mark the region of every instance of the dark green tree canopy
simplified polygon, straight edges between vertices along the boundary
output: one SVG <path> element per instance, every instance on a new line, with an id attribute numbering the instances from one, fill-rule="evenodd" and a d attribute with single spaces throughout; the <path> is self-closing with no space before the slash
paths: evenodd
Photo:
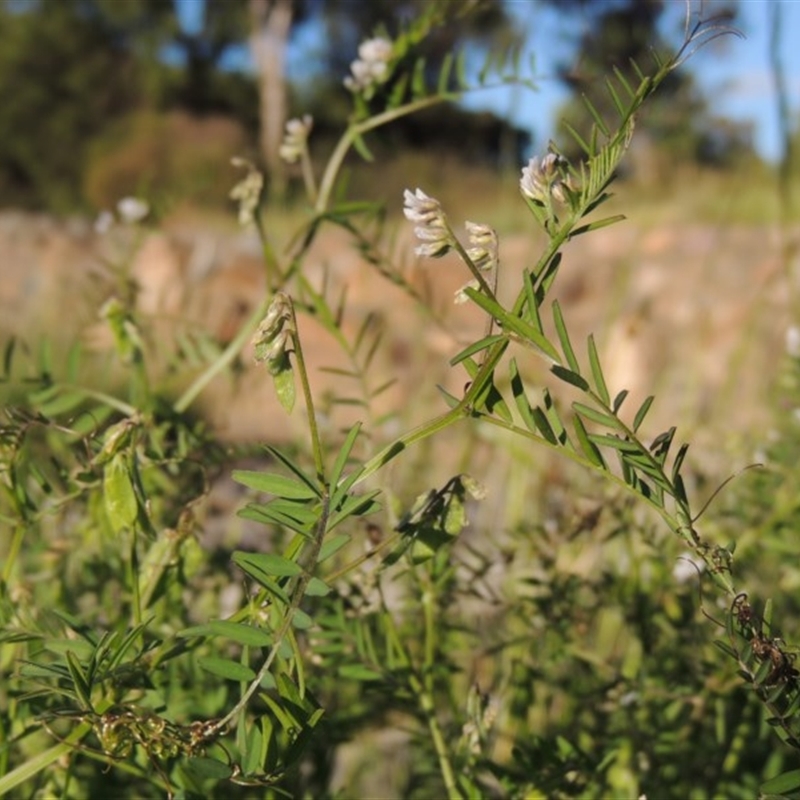
<path id="1" fill-rule="evenodd" d="M 580 32 L 575 38 L 576 57 L 559 65 L 559 77 L 571 91 L 571 98 L 562 110 L 561 117 L 585 137 L 589 131 L 592 121 L 581 98 L 587 98 L 605 119 L 613 119 L 615 107 L 601 76 L 608 76 L 617 68 L 634 86 L 636 82 L 634 62 L 646 72 L 652 68 L 654 57 L 665 58 L 675 51 L 677 40 L 682 32 L 684 4 L 667 3 L 663 0 L 544 0 L 562 13 L 568 28 Z M 642 124 L 655 148 L 676 158 L 712 162 L 723 162 L 747 149 L 748 130 L 734 125 L 721 126 L 710 114 L 708 100 L 701 92 L 693 74 L 684 68 L 671 73 L 660 88 L 660 92 L 643 117 Z M 736 9 L 730 2 L 705 3 L 703 13 L 729 25 L 734 20 Z M 577 157 L 580 149 L 567 138 L 565 146 L 568 156 Z M 665 35 L 666 23 L 673 23 L 678 36 L 671 42 Z"/>

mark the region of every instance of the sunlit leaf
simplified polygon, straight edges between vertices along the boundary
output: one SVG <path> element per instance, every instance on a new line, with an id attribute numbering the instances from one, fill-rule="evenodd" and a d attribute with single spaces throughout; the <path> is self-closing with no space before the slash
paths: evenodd
<path id="1" fill-rule="evenodd" d="M 228 680 L 237 681 L 252 681 L 255 677 L 255 673 L 250 667 L 235 661 L 218 657 L 208 656 L 201 656 L 196 659 L 197 664 L 203 669 L 210 673 Z"/>
<path id="2" fill-rule="evenodd" d="M 610 403 L 610 396 L 602 370 L 593 335 L 588 336 L 588 351 L 591 371 L 597 392 L 603 402 L 607 407 Z"/>
<path id="3" fill-rule="evenodd" d="M 287 413 L 291 413 L 295 403 L 296 394 L 293 368 L 280 369 L 273 377 L 273 381 L 278 399 L 281 405 Z"/>
<path id="4" fill-rule="evenodd" d="M 789 792 L 800 790 L 800 770 L 792 770 L 783 773 L 767 781 L 760 786 L 760 793 L 768 795 L 784 795 Z"/>
<path id="5" fill-rule="evenodd" d="M 326 539 L 321 546 L 317 562 L 322 563 L 348 544 L 351 538 L 349 534 L 339 534 Z"/>
<path id="6" fill-rule="evenodd" d="M 134 487 L 127 454 L 123 453 L 118 453 L 104 466 L 103 491 L 105 506 L 109 521 L 115 532 L 119 532 L 132 526 L 138 517 L 138 503 Z"/>
<path id="7" fill-rule="evenodd" d="M 273 643 L 273 636 L 266 631 L 247 624 L 224 620 L 216 620 L 205 624 L 191 627 L 179 632 L 177 636 L 182 638 L 199 637 L 208 637 L 221 636 L 243 645 L 259 647 L 268 646 Z"/>
<path id="8" fill-rule="evenodd" d="M 374 681 L 382 679 L 383 675 L 379 672 L 368 667 L 358 664 L 345 664 L 339 667 L 338 673 L 342 678 L 364 682 Z"/>
<path id="9" fill-rule="evenodd" d="M 634 417 L 633 431 L 637 432 L 649 410 L 655 398 L 651 395 L 645 399 Z"/>
<path id="10" fill-rule="evenodd" d="M 553 301 L 553 316 L 558 336 L 566 361 L 573 373 L 580 376 L 581 370 L 572 346 L 566 324 L 558 301 Z M 588 382 L 582 381 L 586 388 L 588 388 Z"/>
<path id="11" fill-rule="evenodd" d="M 582 390 L 587 390 L 589 387 L 588 383 L 580 374 L 554 363 L 550 368 L 553 373 L 562 380 Z"/>
<path id="12" fill-rule="evenodd" d="M 235 481 L 255 490 L 289 499 L 308 499 L 320 496 L 320 492 L 306 483 L 301 483 L 290 478 L 275 474 L 269 474 L 257 471 L 239 470 L 233 470 L 232 476 Z"/>
<path id="13" fill-rule="evenodd" d="M 191 757 L 184 763 L 183 768 L 192 776 L 202 780 L 225 780 L 231 777 L 233 770 L 228 764 L 213 758 L 204 756 Z"/>

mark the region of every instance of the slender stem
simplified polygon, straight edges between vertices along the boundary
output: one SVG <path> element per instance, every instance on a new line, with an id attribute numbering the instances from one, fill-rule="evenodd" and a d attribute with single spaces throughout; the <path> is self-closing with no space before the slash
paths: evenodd
<path id="1" fill-rule="evenodd" d="M 307 147 L 304 147 L 301 156 L 301 166 L 305 189 L 308 197 L 312 205 L 316 204 L 318 196 L 318 190 L 309 153 Z"/>
<path id="2" fill-rule="evenodd" d="M 59 387 L 65 391 L 70 391 L 79 392 L 87 398 L 95 399 L 101 403 L 110 407 L 129 417 L 134 416 L 138 410 L 135 406 L 125 402 L 109 394 L 82 386 L 69 383 L 59 383 Z"/>
<path id="3" fill-rule="evenodd" d="M 475 265 L 463 246 L 453 234 L 453 247 L 459 256 L 469 269 L 472 274 L 479 284 L 481 289 L 488 297 L 496 302 L 495 292 L 486 280 L 481 272 Z"/>
<path id="4" fill-rule="evenodd" d="M 386 626 L 387 637 L 391 642 L 407 670 L 409 687 L 416 698 L 428 726 L 449 800 L 462 800 L 462 796 L 458 789 L 446 742 L 435 713 L 435 704 L 432 692 L 425 681 L 419 678 L 411 657 L 398 632 L 391 613 L 386 607 L 382 592 L 379 587 L 385 611 L 382 617 Z M 426 612 L 426 639 L 429 638 L 430 627 L 433 623 L 432 617 Z M 428 662 L 428 645 L 426 644 L 426 665 Z"/>
<path id="5" fill-rule="evenodd" d="M 279 263 L 265 229 L 263 218 L 260 213 L 256 213 L 254 219 L 256 228 L 262 248 L 262 252 L 265 268 L 265 276 L 267 291 L 270 292 L 273 288 L 273 274 L 277 274 L 280 279 L 279 284 L 283 281 Z"/>
<path id="6" fill-rule="evenodd" d="M 26 761 L 12 771 L 0 776 L 0 797 L 1 797 L 70 753 L 79 742 L 93 729 L 89 722 L 82 722 L 73 729 L 62 741 L 45 751 L 39 753 Z"/>
<path id="7" fill-rule="evenodd" d="M 274 642 L 264 662 L 253 680 L 231 711 L 214 725 L 213 732 L 221 732 L 244 710 L 274 662 L 283 641 L 290 629 L 295 612 L 301 603 L 313 574 L 330 518 L 330 498 L 326 495 L 323 500 L 322 512 L 315 527 L 311 549 L 301 565 L 302 569 L 296 580 L 289 604 L 280 625 L 274 635 Z"/>
<path id="8" fill-rule="evenodd" d="M 142 611 L 141 596 L 139 580 L 139 566 L 137 550 L 137 530 L 138 526 L 135 523 L 132 527 L 132 533 L 129 563 L 129 582 L 131 587 L 132 597 L 133 621 L 133 626 L 140 626 L 142 621 Z"/>
<path id="9" fill-rule="evenodd" d="M 305 401 L 314 461 L 318 479 L 324 484 L 324 467 L 322 449 L 316 417 L 313 396 L 308 378 L 308 374 L 302 348 L 301 338 L 297 333 L 297 319 L 293 302 L 291 306 L 292 328 L 295 333 L 293 339 L 295 356 Z"/>
<path id="10" fill-rule="evenodd" d="M 450 760 L 446 742 L 436 716 L 434 700 L 431 694 L 420 679 L 412 670 L 409 675 L 409 684 L 413 692 L 418 698 L 418 702 L 427 722 L 434 748 L 437 754 L 440 769 L 447 793 L 448 800 L 462 800 L 462 795 L 458 788 L 453 767 Z"/>
<path id="11" fill-rule="evenodd" d="M 426 98 L 412 102 L 398 108 L 384 112 L 359 123 L 351 123 L 338 142 L 326 166 L 321 183 L 315 206 L 316 213 L 323 213 L 328 207 L 331 193 L 345 157 L 355 141 L 363 134 L 404 116 L 446 101 L 454 99 L 459 95 L 453 94 L 445 94 Z"/>
<path id="12" fill-rule="evenodd" d="M 7 587 L 10 580 L 13 569 L 20 551 L 26 527 L 25 525 L 17 524 L 15 527 L 10 546 L 3 565 L 2 576 L 2 584 Z"/>

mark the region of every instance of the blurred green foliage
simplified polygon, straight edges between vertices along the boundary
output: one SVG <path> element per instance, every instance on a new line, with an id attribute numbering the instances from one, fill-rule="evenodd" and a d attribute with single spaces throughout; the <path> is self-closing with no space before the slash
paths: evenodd
<path id="1" fill-rule="evenodd" d="M 491 332 L 452 359 L 469 377 L 462 398 L 446 395 L 451 408 L 402 434 L 320 423 L 303 356 L 297 313 L 317 320 L 349 356 L 338 398 L 370 418 L 370 404 L 389 384 L 368 381 L 381 338 L 368 313 L 354 334 L 344 322 L 353 308 L 326 282 L 314 285 L 301 267 L 322 224 L 343 227 L 389 282 L 405 285 L 368 233 L 382 209 L 363 203 L 338 203 L 332 178 L 316 196 L 317 214 L 302 221 L 293 251 L 276 250 L 258 217 L 269 292 L 226 349 L 198 341 L 197 362 L 140 310 L 124 264 L 107 266 L 127 292 L 102 307 L 115 350 L 88 357 L 77 343 L 60 359 L 44 346 L 36 357 L 5 347 L 2 378 L 12 389 L 0 426 L 0 519 L 11 533 L 0 541 L 0 792 L 23 787 L 28 795 L 72 797 L 177 795 L 184 798 L 277 796 L 513 797 L 754 797 L 765 780 L 793 765 L 791 748 L 770 737 L 780 697 L 793 703 L 785 715 L 794 725 L 800 711 L 794 652 L 780 650 L 780 632 L 733 594 L 730 539 L 753 557 L 751 527 L 788 593 L 798 581 L 796 568 L 774 562 L 794 552 L 786 537 L 796 519 L 794 407 L 800 403 L 797 359 L 791 362 L 768 472 L 726 512 L 689 513 L 696 478 L 682 445 L 667 463 L 674 427 L 647 443 L 638 432 L 653 398 L 642 403 L 631 428 L 618 416 L 628 392 L 611 399 L 592 336 L 579 360 L 558 303 L 546 302 L 567 240 L 618 218 L 580 222 L 602 203 L 633 129 L 633 115 L 654 85 L 643 81 L 621 110 L 622 123 L 597 152 L 594 139 L 575 187 L 555 153 L 530 163 L 523 174 L 524 205 L 550 240 L 538 262 L 522 272 L 518 301 L 510 311 L 489 292 L 464 291 L 489 314 Z M 258 325 L 257 345 L 276 379 L 297 375 L 306 404 L 310 444 L 259 450 L 257 462 L 231 476 L 245 487 L 223 507 L 223 536 L 213 539 L 209 494 L 237 455 L 187 409 L 212 378 L 229 369 Z M 96 152 L 94 192 L 105 202 L 108 173 L 120 181 L 142 177 L 126 163 L 155 162 L 153 191 L 162 177 L 181 183 L 184 168 L 158 149 L 163 136 L 189 137 L 188 118 L 139 115 L 131 118 Z M 513 525 L 480 512 L 481 487 L 463 472 L 442 483 L 432 477 L 438 450 L 368 485 L 393 458 L 466 417 L 486 424 L 458 427 L 464 461 L 480 447 L 487 455 L 487 478 L 508 504 L 508 475 L 520 478 Z M 423 243 L 446 235 L 445 247 L 459 247 L 438 199 L 407 192 L 406 211 Z M 445 94 L 423 81 L 375 112 L 399 116 Z M 551 371 L 535 384 L 516 368 L 537 349 Z M 342 140 L 352 146 L 376 94 L 355 97 L 357 117 Z M 549 472 L 548 455 L 560 454 L 596 478 Z M 262 181 L 250 167 L 238 196 L 258 207 Z M 467 266 L 492 256 L 473 240 L 461 255 Z M 576 388 L 591 406 L 550 396 L 556 386 Z M 747 656 L 713 647 L 726 638 L 751 649 Z M 528 343 L 507 365 L 500 360 L 512 341 Z M 484 228 L 483 243 L 498 259 L 496 234 Z M 751 581 L 754 605 L 771 578 Z M 244 522 L 258 524 L 255 538 L 239 536 Z M 656 530 L 646 504 L 668 524 Z M 185 380 L 190 386 L 174 401 L 172 388 Z M 418 24 L 422 34 L 438 22 L 429 17 Z"/>

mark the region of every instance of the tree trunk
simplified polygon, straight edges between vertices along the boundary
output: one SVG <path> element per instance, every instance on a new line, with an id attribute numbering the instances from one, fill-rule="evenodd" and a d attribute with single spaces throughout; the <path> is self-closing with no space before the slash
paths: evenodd
<path id="1" fill-rule="evenodd" d="M 287 115 L 287 97 L 284 66 L 293 13 L 292 0 L 249 0 L 251 23 L 250 47 L 257 74 L 260 108 L 260 135 L 259 140 L 261 155 L 267 175 L 270 199 L 279 199 L 284 195 L 286 180 L 284 169 L 278 154 Z"/>

